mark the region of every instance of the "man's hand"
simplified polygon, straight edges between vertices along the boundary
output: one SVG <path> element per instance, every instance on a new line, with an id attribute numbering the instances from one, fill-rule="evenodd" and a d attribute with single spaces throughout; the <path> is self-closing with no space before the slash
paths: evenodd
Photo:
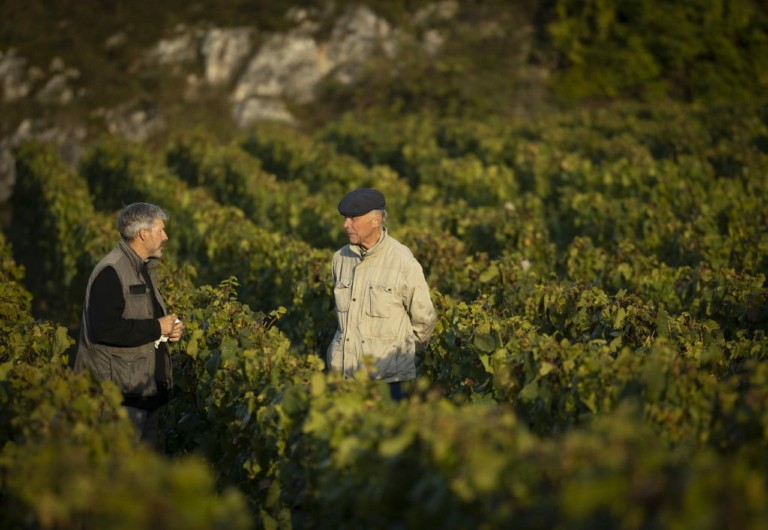
<path id="1" fill-rule="evenodd" d="M 175 326 L 177 321 L 179 320 L 176 314 L 171 314 L 165 316 L 158 319 L 161 329 L 161 335 L 171 337 Z"/>
<path id="2" fill-rule="evenodd" d="M 170 342 L 174 342 L 179 341 L 182 335 L 184 328 L 184 324 L 181 320 L 177 318 L 174 322 L 173 328 L 171 332 L 168 336 Z"/>

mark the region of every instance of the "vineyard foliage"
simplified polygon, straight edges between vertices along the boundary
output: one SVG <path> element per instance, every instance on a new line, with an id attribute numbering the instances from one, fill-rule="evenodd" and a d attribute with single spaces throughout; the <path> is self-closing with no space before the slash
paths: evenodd
<path id="1" fill-rule="evenodd" d="M 2 287 L 0 302 L 3 331 L 0 340 L 0 432 L 3 444 L 0 454 L 0 525 L 4 528 L 151 528 L 197 529 L 224 528 L 243 529 L 251 527 L 245 496 L 229 487 L 219 495 L 206 463 L 197 456 L 171 461 L 136 443 L 133 427 L 120 403 L 122 399 L 117 387 L 71 371 L 65 352 L 72 342 L 64 326 L 34 319 L 31 314 L 31 295 L 22 285 L 24 270 L 14 262 L 8 241 L 0 234 L 0 252 Z"/>
<path id="2" fill-rule="evenodd" d="M 131 489 L 147 492 L 147 504 L 131 508 L 134 526 L 155 527 L 140 518 L 150 512 L 193 528 L 647 528 L 758 529 L 768 517 L 768 208 L 768 103 L 704 109 L 630 106 L 546 116 L 532 122 L 460 121 L 425 114 L 394 120 L 349 116 L 311 132 L 264 124 L 226 143 L 199 130 L 179 135 L 158 149 L 106 137 L 93 146 L 75 171 L 64 166 L 50 146 L 27 143 L 18 149 L 13 225 L 1 242 L 3 333 L 0 350 L 3 517 L 24 528 L 69 528 L 84 520 L 105 528 L 126 526 L 116 520 Z M 114 387 L 67 369 L 86 277 L 97 260 L 117 242 L 113 219 L 121 206 L 134 201 L 154 202 L 169 211 L 169 241 L 161 273 L 169 307 L 186 321 L 185 337 L 173 347 L 176 395 L 164 414 L 163 444 L 167 458 L 134 446 Z M 324 371 L 324 352 L 335 328 L 329 263 L 333 250 L 345 243 L 336 204 L 347 190 L 372 185 L 386 193 L 391 233 L 409 246 L 423 265 L 438 315 L 437 327 L 404 403 L 391 402 L 387 388 L 361 375 L 352 381 Z M 111 502 L 94 499 L 105 490 Z"/>

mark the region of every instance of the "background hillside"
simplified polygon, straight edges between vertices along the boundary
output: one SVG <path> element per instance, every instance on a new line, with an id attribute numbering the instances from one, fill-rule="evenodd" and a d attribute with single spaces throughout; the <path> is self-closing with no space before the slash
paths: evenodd
<path id="1" fill-rule="evenodd" d="M 524 120 L 549 109 L 631 100 L 661 104 L 670 100 L 698 104 L 746 102 L 763 96 L 768 88 L 768 10 L 760 0 L 693 0 L 678 4 L 660 1 L 533 0 L 306 2 L 228 0 L 224 2 L 163 0 L 150 5 L 116 0 L 81 3 L 59 0 L 2 0 L 0 27 L 0 201 L 9 198 L 13 180 L 12 149 L 27 137 L 58 143 L 65 158 L 74 163 L 82 153 L 82 146 L 104 131 L 144 142 L 197 126 L 225 137 L 263 120 L 278 120 L 311 130 L 346 113 L 380 113 L 384 116 L 430 111 L 440 115 L 479 118 L 492 115 Z"/>

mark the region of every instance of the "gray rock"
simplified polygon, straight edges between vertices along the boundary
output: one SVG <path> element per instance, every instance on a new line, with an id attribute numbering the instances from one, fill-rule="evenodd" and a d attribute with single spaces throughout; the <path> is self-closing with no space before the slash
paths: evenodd
<path id="1" fill-rule="evenodd" d="M 102 113 L 105 120 L 107 130 L 111 133 L 133 141 L 144 141 L 165 127 L 165 122 L 158 108 L 149 102 L 131 101 L 112 109 L 107 110 Z"/>
<path id="2" fill-rule="evenodd" d="M 391 27 L 386 20 L 375 15 L 375 13 L 365 6 L 357 6 L 345 12 L 334 25 L 327 47 L 328 51 L 328 60 L 335 66 L 334 75 L 338 81 L 347 84 L 352 83 L 355 78 L 355 74 L 366 60 L 376 53 L 382 53 L 392 59 L 396 50 L 394 35 Z"/>
<path id="3" fill-rule="evenodd" d="M 317 84 L 329 70 L 329 66 L 316 42 L 312 37 L 299 33 L 288 33 L 269 36 L 249 63 L 244 73 L 239 79 L 232 98 L 236 106 L 251 97 L 289 97 L 300 103 L 308 103 L 314 99 L 314 89 Z"/>
<path id="4" fill-rule="evenodd" d="M 7 102 L 15 101 L 25 97 L 32 91 L 33 86 L 33 82 L 27 74 L 27 60 L 19 56 L 15 49 L 11 48 L 5 52 L 0 51 L 0 88 L 2 86 L 3 100 Z"/>
<path id="5" fill-rule="evenodd" d="M 107 38 L 104 45 L 106 50 L 115 50 L 123 47 L 128 42 L 128 38 L 125 32 L 119 32 L 114 34 Z"/>
<path id="6" fill-rule="evenodd" d="M 64 162 L 68 164 L 70 168 L 74 169 L 82 156 L 83 152 L 83 142 L 87 134 L 84 126 L 64 127 L 54 126 L 42 120 L 25 119 L 19 125 L 14 133 L 10 136 L 0 140 L 0 203 L 4 202 L 11 198 L 16 180 L 15 161 L 13 154 L 13 150 L 26 140 L 32 140 L 54 144 L 57 148 L 59 154 Z"/>
<path id="7" fill-rule="evenodd" d="M 250 52 L 252 47 L 251 37 L 252 29 L 240 28 L 212 29 L 206 32 L 202 40 L 200 51 L 204 61 L 205 81 L 212 86 L 220 86 L 229 84 L 233 80 L 236 73 L 241 67 Z"/>
<path id="8" fill-rule="evenodd" d="M 12 148 L 10 139 L 6 138 L 0 140 L 0 203 L 6 202 L 12 195 L 14 185 L 16 180 L 15 161 L 11 151 Z"/>
<path id="9" fill-rule="evenodd" d="M 177 66 L 197 60 L 198 46 L 198 37 L 192 32 L 185 31 L 184 28 L 178 28 L 179 33 L 175 36 L 170 38 L 160 40 L 154 48 L 149 51 L 146 58 L 151 62 L 160 65 L 173 65 Z"/>
<path id="10" fill-rule="evenodd" d="M 69 81 L 66 75 L 62 74 L 57 74 L 50 78 L 36 96 L 39 101 L 46 103 L 55 103 L 64 105 L 70 102 L 74 97 L 73 89 L 69 85 Z"/>
<path id="11" fill-rule="evenodd" d="M 293 125 L 296 121 L 286 106 L 284 102 L 280 99 L 261 97 L 250 97 L 238 103 L 233 109 L 233 118 L 239 128 L 245 129 L 257 122 L 268 121 L 272 121 L 285 123 Z"/>
<path id="12" fill-rule="evenodd" d="M 416 12 L 413 17 L 413 23 L 419 26 L 428 25 L 436 21 L 448 21 L 454 18 L 458 14 L 460 7 L 459 2 L 455 0 L 443 0 L 423 7 Z"/>
<path id="13" fill-rule="evenodd" d="M 306 10 L 290 10 L 287 16 L 298 25 L 292 31 L 268 36 L 251 59 L 238 80 L 232 95 L 233 111 L 236 121 L 241 127 L 251 124 L 262 116 L 283 121 L 293 121 L 285 105 L 276 106 L 276 100 L 286 98 L 302 105 L 314 101 L 317 85 L 327 76 L 332 73 L 337 80 L 343 83 L 352 83 L 358 70 L 368 58 L 378 52 L 392 58 L 395 52 L 395 34 L 388 23 L 366 7 L 361 6 L 348 9 L 333 27 L 328 42 L 319 42 L 314 34 L 320 26 L 311 18 L 312 13 Z"/>
<path id="14" fill-rule="evenodd" d="M 442 32 L 436 29 L 430 29 L 425 31 L 422 39 L 423 47 L 426 53 L 431 56 L 437 55 L 445 41 L 445 37 Z"/>

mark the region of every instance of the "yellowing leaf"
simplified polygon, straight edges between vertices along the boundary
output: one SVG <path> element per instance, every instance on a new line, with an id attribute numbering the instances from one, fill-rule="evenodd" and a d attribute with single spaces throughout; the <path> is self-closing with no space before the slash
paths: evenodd
<path id="1" fill-rule="evenodd" d="M 497 346 L 495 338 L 489 333 L 477 333 L 474 337 L 473 343 L 475 347 L 481 351 L 490 353 L 496 350 Z"/>
<path id="2" fill-rule="evenodd" d="M 546 362 L 542 362 L 538 372 L 539 376 L 545 376 L 557 367 L 553 364 L 545 361 Z"/>

